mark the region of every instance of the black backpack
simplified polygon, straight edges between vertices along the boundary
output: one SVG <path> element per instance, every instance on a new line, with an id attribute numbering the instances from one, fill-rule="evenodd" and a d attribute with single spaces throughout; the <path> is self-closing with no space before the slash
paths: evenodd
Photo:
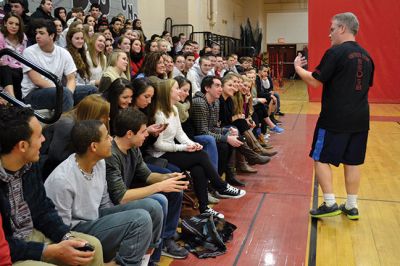
<path id="1" fill-rule="evenodd" d="M 201 214 L 190 218 L 183 219 L 182 224 L 182 238 L 185 243 L 185 247 L 199 258 L 204 258 L 215 257 L 226 253 L 227 249 L 225 243 L 230 241 L 232 239 L 234 231 L 237 227 L 223 219 L 217 218 L 210 214 Z"/>

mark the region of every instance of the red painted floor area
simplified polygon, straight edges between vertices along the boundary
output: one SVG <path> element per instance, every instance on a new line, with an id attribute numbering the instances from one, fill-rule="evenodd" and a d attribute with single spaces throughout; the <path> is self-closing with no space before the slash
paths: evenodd
<path id="1" fill-rule="evenodd" d="M 235 232 L 233 241 L 227 245 L 229 250 L 225 255 L 212 259 L 198 259 L 192 255 L 187 259 L 180 261 L 176 260 L 170 265 L 248 265 L 304 265 L 308 258 L 306 253 L 309 221 L 308 213 L 312 192 L 312 160 L 308 158 L 312 136 L 317 116 L 297 115 L 287 115 L 281 118 L 284 123 L 285 133 L 278 135 L 272 135 L 271 142 L 279 152 L 268 165 L 256 166 L 259 172 L 251 175 L 240 175 L 239 177 L 247 182 L 246 188 L 247 196 L 237 200 L 224 200 L 214 208 L 224 213 L 228 221 L 233 223 L 239 227 Z"/>

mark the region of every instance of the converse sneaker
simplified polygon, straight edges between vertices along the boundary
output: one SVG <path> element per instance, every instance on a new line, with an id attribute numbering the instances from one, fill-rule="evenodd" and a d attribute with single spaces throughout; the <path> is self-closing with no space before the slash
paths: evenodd
<path id="1" fill-rule="evenodd" d="M 164 256 L 165 256 L 177 259 L 184 259 L 188 256 L 189 252 L 178 244 L 172 239 L 164 239 L 163 243 L 162 254 Z"/>
<path id="2" fill-rule="evenodd" d="M 335 216 L 341 214 L 341 211 L 336 203 L 329 207 L 327 206 L 325 202 L 324 202 L 316 209 L 314 209 L 310 210 L 310 216 L 314 218 L 318 218 Z"/>
<path id="3" fill-rule="evenodd" d="M 232 186 L 228 184 L 227 184 L 226 188 L 222 191 L 216 191 L 216 195 L 221 198 L 239 198 L 243 197 L 246 193 L 246 191 L 244 190 L 239 189 Z"/>
<path id="4" fill-rule="evenodd" d="M 355 207 L 349 210 L 345 207 L 345 204 L 341 204 L 339 207 L 342 213 L 346 215 L 348 219 L 355 220 L 359 219 L 359 213 L 357 208 L 355 208 Z"/>
<path id="5" fill-rule="evenodd" d="M 203 213 L 205 213 L 212 214 L 212 215 L 221 219 L 225 218 L 223 217 L 225 216 L 221 213 L 220 213 L 213 209 L 208 207 L 208 208 L 203 211 Z"/>

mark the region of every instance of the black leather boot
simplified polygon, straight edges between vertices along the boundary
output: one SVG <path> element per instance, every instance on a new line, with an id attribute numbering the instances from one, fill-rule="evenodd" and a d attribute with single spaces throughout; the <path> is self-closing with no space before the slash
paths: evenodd
<path id="1" fill-rule="evenodd" d="M 236 172 L 235 168 L 231 167 L 228 167 L 225 173 L 225 181 L 228 183 L 233 186 L 239 186 L 243 187 L 245 186 L 245 182 L 243 182 L 237 179 L 236 176 Z"/>

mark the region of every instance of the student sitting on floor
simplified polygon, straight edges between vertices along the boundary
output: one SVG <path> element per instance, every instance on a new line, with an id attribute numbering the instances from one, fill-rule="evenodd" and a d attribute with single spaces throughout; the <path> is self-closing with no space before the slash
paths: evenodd
<path id="1" fill-rule="evenodd" d="M 112 201 L 116 204 L 123 204 L 149 198 L 157 200 L 162 206 L 165 217 L 161 238 L 163 239 L 163 254 L 170 257 L 182 259 L 187 257 L 188 253 L 187 250 L 179 246 L 173 239 L 175 233 L 178 225 L 180 215 L 183 196 L 182 190 L 187 188 L 189 182 L 181 180 L 184 176 L 180 173 L 160 174 L 151 172 L 144 162 L 139 148 L 141 147 L 148 134 L 146 125 L 147 121 L 147 117 L 140 111 L 136 109 L 131 108 L 120 111 L 115 120 L 115 137 L 112 143 L 112 156 L 106 159 L 107 173 L 107 180 L 110 194 Z M 159 261 L 161 253 L 161 249 L 155 251 L 151 259 L 153 261 Z M 139 188 L 133 188 L 144 184 L 148 184 Z"/>
<path id="2" fill-rule="evenodd" d="M 68 264 L 103 265 L 102 250 L 100 242 L 95 238 L 88 235 L 70 232 L 70 227 L 63 222 L 50 199 L 46 197 L 46 193 L 41 179 L 39 167 L 36 163 L 39 159 L 39 150 L 44 139 L 41 125 L 34 115 L 33 111 L 27 108 L 7 107 L 0 106 L 0 213 L 3 218 L 3 229 L 10 248 L 12 262 L 27 266 L 31 265 Z M 84 252 L 75 249 L 85 245 L 87 241 L 96 248 L 94 252 Z"/>
<path id="3" fill-rule="evenodd" d="M 55 169 L 46 180 L 45 185 L 47 194 L 54 203 L 65 224 L 77 231 L 87 233 L 97 237 L 102 243 L 105 261 L 109 262 L 113 260 L 119 265 L 139 265 L 148 248 L 157 248 L 161 230 L 163 218 L 161 207 L 154 199 L 144 199 L 122 205 L 114 206 L 110 199 L 107 188 L 105 158 L 111 156 L 111 138 L 105 125 L 97 120 L 85 120 L 75 124 L 71 132 L 71 139 L 76 153 L 72 154 Z"/>

